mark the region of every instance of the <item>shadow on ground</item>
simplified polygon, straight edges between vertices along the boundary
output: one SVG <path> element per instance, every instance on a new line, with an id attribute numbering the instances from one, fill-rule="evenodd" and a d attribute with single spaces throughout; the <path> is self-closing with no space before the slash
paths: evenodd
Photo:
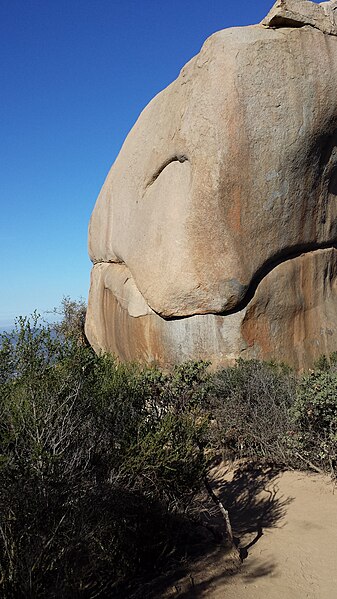
<path id="1" fill-rule="evenodd" d="M 250 533 L 257 533 L 260 527 L 269 528 L 280 525 L 280 520 L 284 517 L 286 509 L 292 499 L 280 496 L 278 484 L 278 477 L 280 473 L 280 469 L 269 467 L 258 466 L 248 463 L 236 468 L 231 475 L 230 471 L 223 468 L 216 469 L 212 482 L 212 488 L 225 506 L 229 513 L 234 533 L 239 538 Z"/>
<path id="2" fill-rule="evenodd" d="M 220 465 L 213 470 L 210 481 L 213 490 L 229 513 L 237 549 L 229 547 L 225 532 L 224 521 L 219 509 L 205 492 L 200 498 L 199 503 L 202 524 L 199 528 L 198 541 L 187 548 L 185 561 L 168 574 L 159 578 L 147 585 L 142 585 L 138 591 L 129 595 L 130 599 L 174 598 L 205 597 L 216 585 L 240 573 L 244 558 L 249 560 L 251 547 L 260 541 L 265 529 L 282 526 L 282 522 L 292 498 L 280 496 L 278 480 L 280 469 L 249 464 L 241 464 L 234 469 Z M 275 571 L 277 565 L 271 561 L 257 562 L 251 558 L 249 578 L 257 578 L 269 575 Z"/>

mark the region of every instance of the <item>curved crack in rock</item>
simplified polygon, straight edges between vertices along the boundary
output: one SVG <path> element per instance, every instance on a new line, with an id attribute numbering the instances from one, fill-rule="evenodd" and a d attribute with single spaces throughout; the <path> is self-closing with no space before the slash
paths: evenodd
<path id="1" fill-rule="evenodd" d="M 148 187 L 149 187 L 154 183 L 165 169 L 168 166 L 172 163 L 175 162 L 183 163 L 189 160 L 187 156 L 183 154 L 178 154 L 180 155 L 175 155 L 169 158 L 163 162 L 163 163 L 152 176 L 148 182 L 146 183 L 144 192 L 144 194 Z"/>
<path id="2" fill-rule="evenodd" d="M 143 295 L 139 290 L 133 277 L 128 267 L 124 264 L 108 262 L 100 262 L 101 265 L 109 265 L 114 268 L 107 269 L 104 274 L 104 286 L 111 291 L 123 309 L 128 311 L 129 315 L 135 318 L 152 313 L 167 321 L 181 320 L 198 315 L 200 316 L 210 314 L 221 316 L 228 316 L 240 312 L 245 309 L 252 300 L 257 292 L 259 286 L 266 277 L 275 269 L 280 265 L 305 255 L 325 250 L 333 249 L 337 250 L 337 243 L 326 242 L 319 244 L 315 243 L 302 245 L 282 251 L 279 255 L 274 256 L 267 260 L 255 274 L 246 289 L 245 295 L 235 308 L 224 312 L 203 311 L 203 312 L 196 311 L 184 316 L 174 316 L 168 317 L 164 316 L 148 305 Z"/>
<path id="3" fill-rule="evenodd" d="M 241 302 L 234 308 L 234 309 L 222 314 L 232 314 L 240 311 L 246 307 L 253 298 L 259 286 L 263 280 L 265 278 L 278 266 L 285 263 L 307 254 L 312 254 L 317 251 L 331 249 L 337 249 L 337 243 L 333 244 L 329 242 L 319 244 L 315 243 L 309 244 L 305 244 L 292 248 L 291 251 L 285 250 L 267 260 L 255 274 L 248 287 L 245 295 Z"/>

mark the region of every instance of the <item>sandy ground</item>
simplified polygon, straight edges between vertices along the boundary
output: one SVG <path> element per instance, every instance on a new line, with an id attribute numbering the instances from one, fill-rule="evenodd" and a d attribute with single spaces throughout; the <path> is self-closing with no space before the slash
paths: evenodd
<path id="1" fill-rule="evenodd" d="M 230 471 L 218 466 L 212 473 L 212 485 L 216 493 L 229 508 L 235 536 L 239 538 L 245 559 L 241 562 L 237 552 L 223 550 L 223 543 L 206 552 L 185 571 L 184 576 L 170 584 L 158 597 L 195 597 L 217 599 L 337 599 L 337 489 L 328 478 L 320 475 L 295 472 L 276 473 L 271 470 L 258 471 L 251 466 L 242 466 Z M 257 535 L 259 530 L 263 532 L 262 536 Z M 247 547 L 254 539 L 255 543 Z"/>

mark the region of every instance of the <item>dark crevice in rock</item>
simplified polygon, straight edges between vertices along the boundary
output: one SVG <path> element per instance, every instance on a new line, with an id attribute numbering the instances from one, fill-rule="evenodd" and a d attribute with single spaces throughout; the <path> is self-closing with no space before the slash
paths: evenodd
<path id="1" fill-rule="evenodd" d="M 255 273 L 246 291 L 245 295 L 239 304 L 233 309 L 225 313 L 227 315 L 236 313 L 244 309 L 253 298 L 259 285 L 268 274 L 278 266 L 284 263 L 297 258 L 304 254 L 312 253 L 320 250 L 337 249 L 337 242 L 327 241 L 329 242 L 301 244 L 291 248 L 286 248 L 266 261 Z"/>
<path id="2" fill-rule="evenodd" d="M 304 254 L 312 253 L 316 251 L 330 249 L 337 249 L 337 239 L 335 243 L 331 241 L 319 243 L 314 243 L 302 244 L 289 248 L 284 249 L 267 260 L 256 272 L 250 282 L 245 289 L 244 295 L 239 303 L 233 309 L 220 313 L 208 312 L 204 312 L 201 314 L 211 314 L 219 316 L 228 316 L 239 312 L 245 308 L 253 298 L 259 285 L 266 276 L 279 265 L 299 257 Z M 196 312 L 187 316 L 171 317 L 165 317 L 159 314 L 158 315 L 165 320 L 181 320 L 201 313 Z"/>
<path id="3" fill-rule="evenodd" d="M 285 17 L 279 16 L 274 16 L 276 17 L 272 18 L 268 25 L 271 28 L 281 28 L 285 27 L 292 28 L 300 28 L 310 24 L 303 21 L 293 19 Z"/>

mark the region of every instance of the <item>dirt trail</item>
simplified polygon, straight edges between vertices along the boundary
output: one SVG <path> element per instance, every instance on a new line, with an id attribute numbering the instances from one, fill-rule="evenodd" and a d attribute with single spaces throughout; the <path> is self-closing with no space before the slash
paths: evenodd
<path id="1" fill-rule="evenodd" d="M 247 467 L 237 469 L 229 473 L 220 467 L 213 471 L 212 484 L 217 494 L 229 505 L 234 531 L 240 539 L 240 546 L 247 546 L 256 536 L 259 526 L 262 526 L 263 534 L 248 550 L 248 555 L 241 565 L 236 553 L 225 553 L 221 547 L 204 556 L 191 567 L 187 576 L 177 581 L 161 596 L 166 598 L 177 597 L 195 597 L 216 599 L 337 599 L 337 493 L 328 477 L 318 475 L 295 472 L 276 473 L 270 470 L 263 472 Z"/>

